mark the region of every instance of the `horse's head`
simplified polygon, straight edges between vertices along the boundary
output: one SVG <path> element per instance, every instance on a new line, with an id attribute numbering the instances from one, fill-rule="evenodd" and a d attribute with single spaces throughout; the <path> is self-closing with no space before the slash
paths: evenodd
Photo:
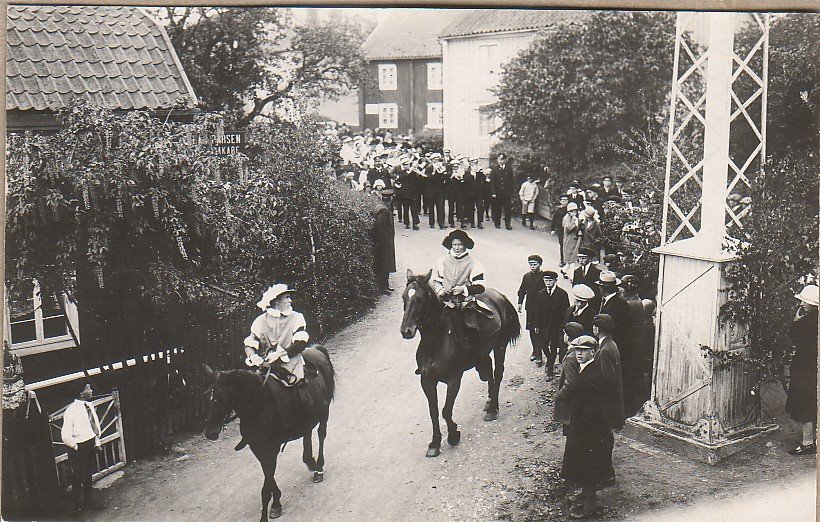
<path id="1" fill-rule="evenodd" d="M 233 409 L 230 396 L 230 387 L 224 372 L 217 371 L 215 372 L 205 364 L 204 367 L 207 385 L 208 383 L 207 391 L 209 398 L 208 414 L 204 432 L 206 438 L 210 440 L 217 440 L 222 429 L 230 414 Z"/>
<path id="2" fill-rule="evenodd" d="M 417 330 L 429 320 L 431 312 L 431 302 L 436 301 L 432 289 L 429 284 L 432 273 L 432 269 L 423 275 L 414 275 L 409 268 L 407 271 L 407 284 L 402 296 L 404 304 L 404 313 L 400 331 L 402 335 L 405 339 L 412 339 L 415 335 Z"/>

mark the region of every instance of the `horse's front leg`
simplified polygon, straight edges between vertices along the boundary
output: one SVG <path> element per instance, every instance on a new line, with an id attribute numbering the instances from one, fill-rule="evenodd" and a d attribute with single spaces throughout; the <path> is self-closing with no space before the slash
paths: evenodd
<path id="1" fill-rule="evenodd" d="M 277 486 L 274 478 L 276 467 L 278 453 L 280 449 L 278 445 L 268 444 L 261 446 L 251 445 L 251 449 L 263 468 L 264 480 L 261 492 L 262 508 L 260 522 L 265 522 L 270 518 L 279 518 L 282 514 L 282 508 L 280 500 L 281 496 L 281 492 Z M 270 507 L 270 514 L 267 509 L 272 497 L 273 503 Z"/>
<path id="2" fill-rule="evenodd" d="M 452 419 L 453 410 L 455 401 L 460 389 L 462 374 L 457 377 L 447 382 L 447 393 L 444 407 L 442 411 L 442 415 L 447 424 L 448 430 L 448 443 L 452 446 L 457 445 L 460 441 L 461 433 L 457 430 L 458 426 Z"/>
<path id="3" fill-rule="evenodd" d="M 313 480 L 315 483 L 319 483 L 323 481 L 324 469 L 324 443 L 327 433 L 327 414 L 320 422 L 318 429 L 318 433 L 319 443 L 317 464 Z"/>
<path id="4" fill-rule="evenodd" d="M 316 461 L 314 458 L 312 448 L 312 428 L 303 437 L 303 461 L 311 472 L 314 472 L 316 469 Z"/>
<path id="5" fill-rule="evenodd" d="M 433 431 L 433 437 L 428 447 L 426 457 L 436 457 L 440 454 L 441 434 L 439 419 L 437 389 L 437 380 L 428 379 L 422 374 L 421 382 L 422 388 L 427 398 Z"/>
<path id="6" fill-rule="evenodd" d="M 486 421 L 492 421 L 497 420 L 499 408 L 499 393 L 501 384 L 503 377 L 506 352 L 506 347 L 493 350 L 494 362 L 493 378 L 488 383 L 488 389 L 489 399 L 485 409 L 486 413 L 484 419 Z"/>

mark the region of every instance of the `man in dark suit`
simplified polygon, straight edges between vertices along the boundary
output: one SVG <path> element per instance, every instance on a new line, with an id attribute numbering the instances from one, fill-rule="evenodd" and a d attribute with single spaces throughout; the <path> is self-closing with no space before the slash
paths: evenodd
<path id="1" fill-rule="evenodd" d="M 405 228 L 409 229 L 411 225 L 411 216 L 412 218 L 412 228 L 419 231 L 419 209 L 420 203 L 419 176 L 411 170 L 411 159 L 407 156 L 403 156 L 399 165 L 394 173 L 396 180 L 396 184 L 400 189 L 400 200 Z"/>
<path id="2" fill-rule="evenodd" d="M 469 171 L 472 178 L 472 182 L 470 186 L 470 192 L 469 196 L 471 200 L 471 207 L 469 212 L 471 219 L 471 225 L 483 230 L 484 210 L 484 199 L 486 188 L 486 176 L 480 166 L 477 158 L 471 158 Z"/>
<path id="3" fill-rule="evenodd" d="M 577 257 L 579 265 L 572 274 L 571 281 L 573 285 L 583 284 L 592 288 L 595 293 L 595 298 L 590 301 L 590 305 L 597 310 L 600 308 L 600 291 L 597 285 L 598 278 L 601 272 L 592 262 L 596 254 L 590 249 L 586 247 L 580 247 L 578 251 Z"/>
<path id="4" fill-rule="evenodd" d="M 530 270 L 524 274 L 518 292 L 518 312 L 523 313 L 525 300 L 526 302 L 526 329 L 530 332 L 530 336 L 532 347 L 532 354 L 529 361 L 537 361 L 538 366 L 542 365 L 541 348 L 541 342 L 538 335 L 537 326 L 533 312 L 535 305 L 535 299 L 536 295 L 544 286 L 541 268 L 543 261 L 541 256 L 533 254 L 528 257 L 528 263 Z"/>
<path id="5" fill-rule="evenodd" d="M 428 211 L 428 221 L 430 228 L 434 228 L 437 222 L 440 229 L 445 229 L 444 202 L 447 171 L 440 154 L 436 153 L 431 155 L 431 163 L 427 164 L 424 173 L 427 179 L 425 189 L 425 197 L 429 204 Z"/>
<path id="6" fill-rule="evenodd" d="M 560 362 L 564 358 L 566 347 L 563 341 L 562 329 L 564 325 L 564 320 L 570 307 L 568 293 L 556 285 L 558 276 L 556 272 L 549 270 L 543 273 L 543 287 L 536 295 L 533 310 L 528 312 L 528 319 L 530 314 L 534 315 L 537 334 L 541 344 L 541 352 L 547 356 L 547 363 L 546 372 L 548 381 L 554 377 L 554 365 L 558 355 Z M 540 360 L 541 353 L 538 354 Z"/>
<path id="7" fill-rule="evenodd" d="M 613 393 L 607 398 L 610 427 L 617 430 L 623 429 L 625 422 L 625 417 L 621 361 L 618 346 L 612 338 L 611 333 L 614 323 L 613 318 L 606 314 L 598 314 L 593 319 L 593 332 L 599 343 L 599 350 L 596 358 L 600 361 L 602 374 L 607 383 L 612 387 Z M 615 479 L 614 470 L 611 466 L 614 441 L 613 437 L 607 437 L 608 460 L 610 468 L 605 485 L 612 485 Z"/>
<path id="8" fill-rule="evenodd" d="M 459 188 L 460 195 L 459 202 L 459 217 L 462 229 L 467 228 L 468 223 L 474 229 L 475 223 L 473 216 L 474 202 L 474 194 L 476 181 L 469 162 L 468 158 L 463 158 L 459 171 L 462 171 Z"/>
<path id="9" fill-rule="evenodd" d="M 559 245 L 559 266 L 562 267 L 565 265 L 564 260 L 564 229 L 562 224 L 563 219 L 567 212 L 567 206 L 569 202 L 569 196 L 563 194 L 559 196 L 559 205 L 553 210 L 551 220 L 551 228 L 550 233 L 557 236 Z"/>
<path id="10" fill-rule="evenodd" d="M 493 190 L 492 194 L 493 204 L 493 220 L 496 228 L 500 228 L 502 211 L 504 216 L 505 226 L 507 230 L 512 230 L 511 222 L 512 210 L 512 198 L 517 195 L 517 189 L 514 176 L 512 169 L 508 163 L 506 154 L 500 153 L 497 157 L 497 163 L 492 170 L 492 176 Z"/>
<path id="11" fill-rule="evenodd" d="M 640 383 L 639 361 L 634 356 L 634 351 L 632 347 L 632 316 L 629 305 L 618 292 L 618 281 L 613 272 L 605 271 L 600 274 L 599 279 L 596 283 L 602 294 L 600 309 L 599 313 L 609 315 L 612 319 L 612 325 L 610 331 L 613 340 L 618 347 L 623 365 L 623 383 L 625 406 L 626 413 L 630 415 L 634 414 L 632 397 L 635 389 Z"/>
<path id="12" fill-rule="evenodd" d="M 385 188 L 392 188 L 390 173 L 383 163 L 383 158 L 377 155 L 374 159 L 374 165 L 368 170 L 367 179 L 371 186 L 374 186 L 376 180 L 381 179 L 385 184 Z"/>

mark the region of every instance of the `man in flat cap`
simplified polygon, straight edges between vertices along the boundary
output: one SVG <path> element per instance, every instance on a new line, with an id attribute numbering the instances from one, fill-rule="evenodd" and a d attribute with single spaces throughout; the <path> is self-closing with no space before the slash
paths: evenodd
<path id="1" fill-rule="evenodd" d="M 548 381 L 552 380 L 554 373 L 554 365 L 558 356 L 559 362 L 563 360 L 566 349 L 561 331 L 570 305 L 567 292 L 557 286 L 557 273 L 551 270 L 543 271 L 543 288 L 536 294 L 534 310 L 532 312 L 535 316 L 536 331 L 541 344 L 541 350 L 547 357 L 546 375 Z"/>

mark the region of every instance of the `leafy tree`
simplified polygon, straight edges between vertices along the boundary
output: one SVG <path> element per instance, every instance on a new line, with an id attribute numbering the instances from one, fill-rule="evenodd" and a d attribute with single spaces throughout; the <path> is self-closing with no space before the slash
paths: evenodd
<path id="1" fill-rule="evenodd" d="M 314 325 L 335 328 L 370 305 L 376 292 L 369 247 L 370 202 L 342 187 L 321 171 L 331 151 L 322 147 L 318 126 L 257 123 L 252 129 L 249 156 L 213 157 L 208 144 L 211 136 L 222 131 L 221 118 L 208 114 L 192 124 L 165 123 L 141 111 L 118 116 L 79 102 L 59 115 L 64 128 L 53 135 L 10 135 L 8 139 L 6 239 L 7 259 L 6 283 L 12 296 L 30 295 L 32 279 L 37 279 L 45 296 L 66 290 L 78 300 L 83 344 L 93 349 L 97 363 L 144 348 L 145 339 L 167 344 L 168 340 L 160 335 L 162 323 L 180 322 L 174 311 L 195 307 L 228 312 L 242 304 L 254 303 L 263 285 L 282 280 L 298 288 Z"/>
<path id="2" fill-rule="evenodd" d="M 667 101 L 670 88 L 674 34 L 674 14 L 653 12 L 599 12 L 587 19 L 580 27 L 566 26 L 540 36 L 504 68 L 501 81 L 496 91 L 498 98 L 496 108 L 504 123 L 500 132 L 510 141 L 526 144 L 543 155 L 543 163 L 557 170 L 582 167 L 619 157 L 616 146 L 628 147 L 641 142 L 631 138 L 636 132 L 650 137 L 650 143 L 662 141 L 668 110 Z"/>
<path id="3" fill-rule="evenodd" d="M 335 99 L 357 87 L 365 79 L 364 56 L 360 48 L 365 36 L 359 26 L 347 20 L 342 20 L 295 25 L 286 10 L 273 8 L 165 7 L 155 11 L 167 25 L 169 35 L 196 92 L 206 109 L 226 111 L 227 119 L 242 127 L 264 114 L 281 115 L 310 99 Z"/>

